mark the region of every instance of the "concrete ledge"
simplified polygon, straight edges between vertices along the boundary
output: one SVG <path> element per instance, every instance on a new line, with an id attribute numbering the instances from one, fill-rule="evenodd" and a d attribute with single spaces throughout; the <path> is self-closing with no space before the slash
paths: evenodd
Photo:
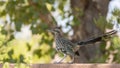
<path id="1" fill-rule="evenodd" d="M 34 64 L 32 68 L 120 68 L 120 64 L 36 64 L 35 66 Z"/>
<path id="2" fill-rule="evenodd" d="M 29 65 L 30 67 L 31 68 L 120 68 L 120 64 L 33 64 Z M 10 64 L 10 66 L 9 64 L 10 68 L 14 68 L 14 64 Z M 0 68 L 4 67 L 3 66 L 3 64 L 0 64 Z"/>

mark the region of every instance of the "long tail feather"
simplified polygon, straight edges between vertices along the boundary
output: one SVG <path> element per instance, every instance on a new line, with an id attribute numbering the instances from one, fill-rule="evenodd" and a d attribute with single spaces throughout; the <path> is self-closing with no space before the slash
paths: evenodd
<path id="1" fill-rule="evenodd" d="M 97 42 L 102 40 L 102 38 L 108 38 L 109 36 L 114 34 L 118 32 L 116 30 L 112 30 L 112 31 L 106 33 L 99 36 L 95 38 L 90 39 L 78 42 L 77 44 L 79 45 L 83 45 L 93 43 Z"/>

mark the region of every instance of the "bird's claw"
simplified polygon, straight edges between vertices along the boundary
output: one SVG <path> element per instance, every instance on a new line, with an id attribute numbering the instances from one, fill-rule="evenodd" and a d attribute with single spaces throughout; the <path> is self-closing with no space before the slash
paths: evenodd
<path id="1" fill-rule="evenodd" d="M 61 64 L 61 62 L 54 62 L 54 64 Z"/>

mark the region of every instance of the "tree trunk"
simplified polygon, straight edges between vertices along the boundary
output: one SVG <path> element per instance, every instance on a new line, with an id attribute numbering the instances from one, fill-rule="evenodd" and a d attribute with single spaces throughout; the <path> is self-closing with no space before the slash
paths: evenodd
<path id="1" fill-rule="evenodd" d="M 71 6 L 73 13 L 74 16 L 79 20 L 80 24 L 80 26 L 75 26 L 73 27 L 74 33 L 73 39 L 76 40 L 83 40 L 87 39 L 91 37 L 95 37 L 103 33 L 102 29 L 101 31 L 100 28 L 95 25 L 93 19 L 98 19 L 99 17 L 99 15 L 106 16 L 107 9 L 109 1 L 110 0 L 71 0 Z M 89 62 L 94 59 L 97 58 L 99 58 L 102 54 L 100 50 L 100 44 L 102 43 L 95 43 L 93 44 L 89 44 L 86 46 L 80 48 L 79 50 L 80 56 L 75 58 L 75 63 L 88 62 Z M 83 13 L 81 16 L 80 13 Z"/>

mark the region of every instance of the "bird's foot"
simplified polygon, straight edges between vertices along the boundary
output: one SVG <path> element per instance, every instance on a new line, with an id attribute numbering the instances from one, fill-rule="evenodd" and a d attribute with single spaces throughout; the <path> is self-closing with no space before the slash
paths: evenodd
<path id="1" fill-rule="evenodd" d="M 54 62 L 54 64 L 62 64 L 62 62 Z"/>
<path id="2" fill-rule="evenodd" d="M 73 62 L 69 62 L 65 63 L 61 62 L 54 62 L 54 64 L 73 64 Z"/>

